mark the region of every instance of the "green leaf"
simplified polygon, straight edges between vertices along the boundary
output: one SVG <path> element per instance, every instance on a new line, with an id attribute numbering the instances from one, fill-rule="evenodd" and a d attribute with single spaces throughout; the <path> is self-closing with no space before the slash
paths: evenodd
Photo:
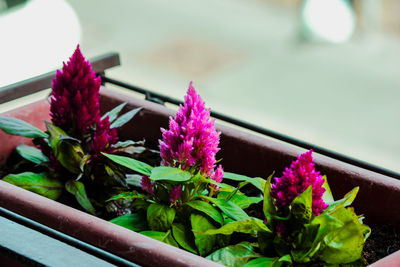
<path id="1" fill-rule="evenodd" d="M 242 220 L 246 220 L 250 218 L 239 206 L 230 201 L 226 201 L 225 199 L 217 199 L 204 196 L 200 196 L 206 199 L 213 203 L 214 204 L 224 213 L 231 218 L 237 221 Z"/>
<path id="2" fill-rule="evenodd" d="M 107 202 L 120 199 L 145 199 L 146 197 L 146 196 L 135 191 L 130 191 L 132 192 L 124 192 L 114 196 L 106 200 L 106 202 Z"/>
<path id="3" fill-rule="evenodd" d="M 67 169 L 71 172 L 77 174 L 81 173 L 81 164 L 82 160 L 85 155 L 82 148 L 79 143 L 80 141 L 70 137 L 60 128 L 48 122 L 45 122 L 47 129 L 49 133 L 49 144 L 53 151 L 54 155 L 61 165 Z"/>
<path id="4" fill-rule="evenodd" d="M 14 118 L 0 116 L 0 129 L 9 134 L 14 135 L 32 138 L 47 138 L 48 136 L 45 132 L 22 120 Z"/>
<path id="5" fill-rule="evenodd" d="M 252 178 L 247 176 L 233 173 L 229 172 L 224 172 L 223 178 L 225 179 L 237 181 L 243 181 L 251 183 L 251 184 L 257 188 L 262 192 L 264 191 L 264 187 L 266 182 L 265 180 L 259 177 Z"/>
<path id="6" fill-rule="evenodd" d="M 202 212 L 214 220 L 218 223 L 222 225 L 224 222 L 223 223 L 223 218 L 218 210 L 215 208 L 209 203 L 204 201 L 198 200 L 192 200 L 194 201 L 186 202 L 185 204 L 197 210 Z"/>
<path id="7" fill-rule="evenodd" d="M 50 177 L 45 173 L 39 173 L 39 174 L 31 172 L 26 172 L 18 174 L 10 174 L 6 176 L 3 180 L 4 181 L 14 185 L 18 186 L 27 190 L 41 195 L 54 200 L 58 199 L 61 194 L 63 190 L 63 185 L 60 181 Z"/>
<path id="8" fill-rule="evenodd" d="M 122 126 L 131 120 L 142 108 L 141 107 L 132 110 L 124 114 L 118 118 L 112 123 L 111 124 L 110 128 L 117 128 Z"/>
<path id="9" fill-rule="evenodd" d="M 327 178 L 325 175 L 321 178 L 324 179 L 324 183 L 322 187 L 326 190 L 323 195 L 323 200 L 328 206 L 334 203 L 334 199 L 330 188 L 327 179 Z"/>
<path id="10" fill-rule="evenodd" d="M 238 232 L 248 234 L 256 235 L 258 231 L 270 232 L 270 231 L 266 225 L 259 219 L 252 217 L 246 220 L 238 221 L 231 222 L 224 225 L 220 228 L 219 229 L 215 229 L 207 230 L 204 234 L 212 235 L 221 234 L 226 235 L 230 235 L 235 232 Z"/>
<path id="11" fill-rule="evenodd" d="M 104 153 L 102 151 L 102 154 L 112 161 L 125 167 L 132 170 L 142 174 L 145 175 L 150 176 L 151 174 L 152 167 L 149 165 L 143 162 L 127 157 L 110 154 Z"/>
<path id="12" fill-rule="evenodd" d="M 158 231 L 166 231 L 170 229 L 175 217 L 176 211 L 174 208 L 171 208 L 165 205 L 154 203 L 148 207 L 147 212 L 147 221 L 149 226 L 151 230 Z"/>
<path id="13" fill-rule="evenodd" d="M 263 200 L 263 198 L 261 197 L 249 197 L 239 191 L 231 197 L 230 201 L 239 206 L 240 208 L 245 209 L 249 207 L 250 205 L 259 203 L 259 202 Z M 224 192 L 219 192 L 217 198 L 228 200 L 229 197 L 231 193 L 226 191 Z"/>
<path id="14" fill-rule="evenodd" d="M 50 161 L 49 160 L 41 151 L 41 150 L 35 147 L 26 145 L 18 145 L 16 149 L 17 151 L 23 158 L 36 164 L 40 164 L 46 162 Z"/>
<path id="15" fill-rule="evenodd" d="M 250 244 L 244 242 L 238 244 L 229 246 L 218 250 L 207 256 L 207 260 L 208 259 L 223 265 L 233 267 L 239 267 L 245 265 L 249 260 L 254 258 L 262 256 L 255 252 L 253 248 Z"/>
<path id="16" fill-rule="evenodd" d="M 126 214 L 110 220 L 110 222 L 126 228 L 135 231 L 142 231 L 149 228 L 148 227 L 146 221 L 146 217 L 139 213 L 135 213 L 137 214 Z"/>
<path id="17" fill-rule="evenodd" d="M 342 207 L 346 207 L 352 204 L 352 203 L 356 197 L 359 190 L 359 187 L 355 187 L 341 199 L 336 201 L 330 205 L 327 209 L 325 209 L 324 213 L 329 213 L 333 212 L 337 209 Z"/>
<path id="18" fill-rule="evenodd" d="M 276 208 L 274 204 L 273 199 L 271 195 L 271 180 L 274 174 L 273 172 L 268 178 L 266 183 L 264 187 L 263 198 L 263 212 L 267 220 L 268 224 L 271 222 L 271 218 L 276 215 Z"/>
<path id="19" fill-rule="evenodd" d="M 161 166 L 159 167 L 154 167 L 151 172 L 150 179 L 154 180 L 155 181 L 168 180 L 166 181 L 182 182 L 190 180 L 192 176 L 189 171 L 185 171 L 179 168 L 171 167 Z"/>
<path id="20" fill-rule="evenodd" d="M 331 231 L 324 236 L 321 250 L 322 250 L 318 257 L 328 263 L 336 264 L 343 263 L 350 263 L 360 259 L 366 237 L 370 231 L 369 227 L 360 223 L 358 217 L 354 212 L 352 208 L 347 208 L 341 207 L 333 213 L 329 214 L 342 222 L 343 226 L 338 229 Z"/>
<path id="21" fill-rule="evenodd" d="M 245 265 L 243 266 L 248 267 L 276 267 L 283 266 L 283 262 L 279 262 L 279 258 L 277 257 L 270 258 L 266 257 L 260 257 L 250 261 Z"/>
<path id="22" fill-rule="evenodd" d="M 204 232 L 210 229 L 215 229 L 215 227 L 208 219 L 208 218 L 200 214 L 194 213 L 192 213 L 190 217 L 191 224 L 193 232 L 195 239 L 195 244 L 199 252 L 200 256 L 204 256 L 209 254 L 213 249 L 214 246 L 216 242 L 216 237 L 213 235 L 205 235 Z"/>
<path id="23" fill-rule="evenodd" d="M 300 222 L 305 223 L 309 222 L 312 216 L 312 186 L 310 185 L 304 192 L 299 195 L 292 201 L 291 206 L 291 213 L 296 220 Z"/>
<path id="24" fill-rule="evenodd" d="M 164 242 L 170 245 L 172 245 L 176 247 L 180 247 L 179 246 L 174 239 L 170 231 L 165 232 L 153 231 L 143 231 L 139 233 L 142 234 L 154 239 Z"/>
<path id="25" fill-rule="evenodd" d="M 101 117 L 101 120 L 104 120 L 108 115 L 109 119 L 109 122 L 112 123 L 114 122 L 120 112 L 127 103 L 128 102 L 124 102 L 106 113 Z"/>
<path id="26" fill-rule="evenodd" d="M 139 233 L 149 237 L 160 241 L 164 241 L 164 240 L 166 237 L 168 233 L 167 232 L 153 231 L 142 231 Z"/>
<path id="27" fill-rule="evenodd" d="M 179 245 L 186 250 L 187 250 L 195 254 L 197 254 L 197 253 L 193 238 L 193 235 L 183 224 L 179 223 L 173 223 L 172 228 L 172 230 L 173 236 Z"/>
<path id="28" fill-rule="evenodd" d="M 70 180 L 66 182 L 65 186 L 66 190 L 75 196 L 78 202 L 85 210 L 94 215 L 95 215 L 95 210 L 92 205 L 86 194 L 85 188 L 83 183 L 79 181 L 74 180 Z"/>

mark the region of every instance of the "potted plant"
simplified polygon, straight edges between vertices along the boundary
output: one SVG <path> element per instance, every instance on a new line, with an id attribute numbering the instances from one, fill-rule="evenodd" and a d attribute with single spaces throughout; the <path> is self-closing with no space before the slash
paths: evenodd
<path id="1" fill-rule="evenodd" d="M 195 264 L 212 264 L 204 259 L 139 235 L 133 232 L 88 215 L 28 192 L 16 188 L 1 181 L 0 186 L 0 203 L 8 208 L 47 225 L 100 247 L 113 251 L 117 254 L 142 264 L 182 265 Z M 343 196 L 345 191 L 350 191 L 352 187 L 360 186 L 359 196 L 354 204 L 357 213 L 363 213 L 369 224 L 384 224 L 391 223 L 399 226 L 400 219 L 398 213 L 391 208 L 391 203 L 399 199 L 400 195 L 400 186 L 399 181 L 327 158 L 316 154 L 316 163 L 321 172 L 328 175 L 333 194 Z M 253 177 L 263 177 L 275 170 L 283 170 L 297 155 L 303 153 L 301 149 L 263 138 L 254 136 L 223 126 L 217 126 L 222 133 L 220 154 L 224 169 Z M 132 121 L 125 124 L 119 133 L 121 140 L 128 139 L 139 140 L 145 137 L 149 144 L 156 143 L 161 137 L 160 127 L 167 128 L 168 124 L 168 117 L 174 113 L 160 105 L 136 99 L 129 99 L 124 110 L 132 110 L 139 107 L 143 108 Z M 108 110 L 119 106 L 127 98 L 102 88 L 102 95 L 100 99 L 100 106 Z M 35 112 L 38 117 L 28 121 L 34 125 L 43 124 L 39 120 L 48 118 L 48 103 L 42 101 L 31 105 L 27 108 L 38 108 Z M 8 146 L 8 150 L 4 154 L 3 161 L 10 154 L 10 150 L 20 143 L 21 139 L 7 136 L 7 141 L 3 144 Z M 19 117 L 26 120 L 26 108 L 22 115 L 20 110 L 10 111 L 6 116 Z M 366 202 L 372 192 L 379 206 L 375 207 Z M 206 182 L 215 186 L 221 185 L 212 182 L 210 178 Z M 237 176 L 239 180 L 248 178 Z M 148 254 L 157 256 L 149 258 Z M 5 135 L 1 132 L 3 141 Z"/>

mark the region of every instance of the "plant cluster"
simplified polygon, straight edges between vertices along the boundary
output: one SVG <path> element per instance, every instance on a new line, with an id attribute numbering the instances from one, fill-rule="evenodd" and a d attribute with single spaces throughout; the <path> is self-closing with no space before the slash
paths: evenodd
<path id="1" fill-rule="evenodd" d="M 52 84 L 52 90 L 50 98 L 50 112 L 51 122 L 44 122 L 47 130 L 43 131 L 22 120 L 9 117 L 0 117 L 0 129 L 9 134 L 32 138 L 35 146 L 19 145 L 16 150 L 22 158 L 34 164 L 37 172 L 25 171 L 20 173 L 7 175 L 3 180 L 54 200 L 64 196 L 66 191 L 75 196 L 81 207 L 92 214 L 96 214 L 96 206 L 102 206 L 98 201 L 116 193 L 127 187 L 124 173 L 121 167 L 106 161 L 101 152 L 115 153 L 120 152 L 131 154 L 141 153 L 144 149 L 141 142 L 125 141 L 119 143 L 116 128 L 123 125 L 135 116 L 140 109 L 130 111 L 119 117 L 117 116 L 125 104 L 119 106 L 101 117 L 99 104 L 100 94 L 101 78 L 96 76 L 89 62 L 85 60 L 78 46 L 69 61 L 57 72 Z M 96 194 L 96 199 L 90 200 L 89 193 Z"/>
<path id="2" fill-rule="evenodd" d="M 23 121 L 11 118 L 0 117 L 0 128 L 8 133 L 32 138 L 36 147 L 20 146 L 16 149 L 22 157 L 38 165 L 42 171 L 38 173 L 28 172 L 7 175 L 4 180 L 53 199 L 59 198 L 64 190 L 72 193 L 83 209 L 94 214 L 95 210 L 92 203 L 117 216 L 111 222 L 188 251 L 229 266 L 298 266 L 305 265 L 350 266 L 363 265 L 361 251 L 371 229 L 362 223 L 363 217 L 356 215 L 350 205 L 357 195 L 358 188 L 353 189 L 342 199 L 334 201 L 326 177 L 316 171 L 311 150 L 301 155 L 278 178 L 272 174 L 266 179 L 258 177 L 252 178 L 234 173 L 224 172 L 216 157 L 219 147 L 220 133 L 215 129 L 214 120 L 210 119 L 210 109 L 206 109 L 204 102 L 190 83 L 185 100 L 174 118 L 170 117 L 169 129 L 161 129 L 162 137 L 159 141 L 161 162 L 157 167 L 139 160 L 133 156 L 143 150 L 142 143 L 130 141 L 118 142 L 116 128 L 130 120 L 139 110 L 133 110 L 117 118 L 123 104 L 100 117 L 99 100 L 100 79 L 96 77 L 78 47 L 70 60 L 57 75 L 53 82 L 50 107 L 52 122 L 45 122 L 47 131 L 42 131 Z M 262 218 L 251 217 L 247 212 L 250 205 L 262 203 Z M 247 196 L 242 188 L 247 185 L 254 186 L 259 190 L 259 196 Z M 85 188 L 101 196 L 88 197 Z"/>

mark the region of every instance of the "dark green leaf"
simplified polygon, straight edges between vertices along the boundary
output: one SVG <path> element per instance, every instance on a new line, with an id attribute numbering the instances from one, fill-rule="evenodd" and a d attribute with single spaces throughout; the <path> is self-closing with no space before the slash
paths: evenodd
<path id="1" fill-rule="evenodd" d="M 148 227 L 146 221 L 146 217 L 141 214 L 135 213 L 137 214 L 126 214 L 110 220 L 110 222 L 126 228 L 135 231 L 142 231 L 149 228 Z"/>
<path id="2" fill-rule="evenodd" d="M 219 211 L 215 208 L 209 203 L 204 201 L 198 200 L 192 200 L 194 201 L 186 202 L 185 204 L 197 210 L 202 212 L 214 220 L 218 223 L 222 225 L 223 223 L 223 219 Z"/>
<path id="3" fill-rule="evenodd" d="M 146 198 L 146 196 L 135 191 L 130 191 L 132 192 L 124 192 L 114 196 L 106 200 L 106 202 L 107 202 L 120 199 L 142 199 Z"/>
<path id="4" fill-rule="evenodd" d="M 230 201 L 226 201 L 225 199 L 218 199 L 202 196 L 204 198 L 208 200 L 214 204 L 224 213 L 231 218 L 237 221 L 242 220 L 246 220 L 250 218 L 239 206 L 235 204 Z"/>
<path id="5" fill-rule="evenodd" d="M 237 181 L 243 181 L 248 182 L 255 186 L 257 188 L 262 192 L 264 191 L 265 182 L 267 182 L 263 179 L 258 177 L 253 178 L 243 175 L 233 173 L 229 172 L 224 172 L 223 178 L 225 179 Z"/>
<path id="6" fill-rule="evenodd" d="M 166 231 L 170 229 L 174 220 L 176 211 L 175 209 L 165 205 L 154 203 L 148 207 L 147 212 L 147 221 L 149 226 L 151 230 L 158 231 Z"/>
<path id="7" fill-rule="evenodd" d="M 10 174 L 5 177 L 3 181 L 10 183 L 46 197 L 55 200 L 61 195 L 63 189 L 63 185 L 60 181 L 53 178 L 47 176 L 47 173 L 39 173 L 39 174 L 31 172 L 25 172 L 18 174 Z"/>
<path id="8" fill-rule="evenodd" d="M 142 231 L 139 233 L 149 237 L 160 241 L 164 241 L 164 240 L 166 237 L 168 233 L 167 232 L 153 231 Z"/>
<path id="9" fill-rule="evenodd" d="M 105 156 L 114 162 L 134 171 L 135 171 L 144 175 L 150 176 L 151 174 L 152 167 L 149 165 L 143 162 L 127 157 L 110 154 L 105 153 L 101 153 Z"/>
<path id="10" fill-rule="evenodd" d="M 248 220 L 237 221 L 231 222 L 222 226 L 222 227 L 218 229 L 214 229 L 208 230 L 203 234 L 215 235 L 216 234 L 230 235 L 235 232 L 238 232 L 248 234 L 256 235 L 258 231 L 270 232 L 270 231 L 264 223 L 259 219 L 251 217 L 252 218 L 246 219 Z"/>
<path id="11" fill-rule="evenodd" d="M 166 181 L 182 182 L 190 180 L 192 176 L 188 171 L 185 171 L 179 168 L 161 166 L 159 167 L 155 167 L 152 169 L 150 178 L 155 181 L 168 180 Z"/>
<path id="12" fill-rule="evenodd" d="M 245 265 L 243 266 L 248 267 L 275 267 L 284 266 L 283 262 L 279 262 L 279 258 L 277 257 L 270 258 L 264 257 L 260 257 L 250 261 Z"/>
<path id="13" fill-rule="evenodd" d="M 239 206 L 240 208 L 245 209 L 249 207 L 250 205 L 259 203 L 259 202 L 263 200 L 263 198 L 261 197 L 248 197 L 239 191 L 230 198 L 230 201 Z M 229 197 L 231 193 L 224 191 L 226 192 L 221 192 L 219 193 L 217 198 L 228 200 Z"/>
<path id="14" fill-rule="evenodd" d="M 101 118 L 101 120 L 104 120 L 108 115 L 109 119 L 109 122 L 112 123 L 114 122 L 120 112 L 127 103 L 126 102 L 121 104 L 104 114 Z"/>
<path id="15" fill-rule="evenodd" d="M 334 203 L 334 199 L 330 188 L 328 183 L 327 178 L 326 176 L 323 176 L 324 182 L 323 187 L 326 190 L 323 195 L 323 200 L 328 206 Z"/>
<path id="16" fill-rule="evenodd" d="M 111 124 L 110 128 L 117 128 L 122 126 L 131 120 L 142 108 L 141 107 L 130 111 L 124 114 L 118 118 L 112 123 Z"/>
<path id="17" fill-rule="evenodd" d="M 176 247 L 180 247 L 179 246 L 174 239 L 170 231 L 165 232 L 153 231 L 143 231 L 139 233 L 142 234 L 154 239 L 164 242 L 170 245 L 172 245 Z"/>
<path id="18" fill-rule="evenodd" d="M 271 222 L 271 218 L 276 215 L 276 208 L 274 204 L 273 199 L 271 195 L 271 180 L 273 176 L 274 173 L 268 177 L 268 178 L 266 183 L 264 187 L 264 193 L 263 191 L 264 196 L 263 203 L 263 212 L 267 220 L 268 224 Z"/>
<path id="19" fill-rule="evenodd" d="M 14 135 L 32 138 L 47 138 L 48 136 L 45 132 L 22 120 L 14 118 L 0 116 L 0 129 L 9 134 Z"/>
<path id="20" fill-rule="evenodd" d="M 31 146 L 23 145 L 19 145 L 16 149 L 17 151 L 23 158 L 36 164 L 40 164 L 46 162 L 50 161 L 49 160 L 41 151 L 41 150 L 35 147 Z"/>
<path id="21" fill-rule="evenodd" d="M 312 216 L 312 186 L 310 185 L 304 192 L 299 195 L 292 201 L 291 206 L 291 213 L 296 220 L 300 222 L 305 223 L 309 222 Z"/>
<path id="22" fill-rule="evenodd" d="M 65 186 L 66 190 L 75 196 L 79 204 L 87 211 L 94 215 L 95 215 L 95 210 L 92 205 L 86 194 L 85 188 L 83 183 L 79 181 L 74 180 L 70 180 L 66 182 Z"/>
<path id="23" fill-rule="evenodd" d="M 193 235 L 183 224 L 179 223 L 174 223 L 172 226 L 172 230 L 173 236 L 179 245 L 183 248 L 195 254 L 197 254 L 196 248 L 194 244 Z"/>
<path id="24" fill-rule="evenodd" d="M 45 122 L 47 129 L 49 133 L 49 144 L 52 149 L 54 154 L 56 158 L 61 164 L 61 165 L 67 169 L 71 172 L 77 174 L 81 173 L 81 163 L 84 156 L 83 150 L 78 141 L 73 138 L 66 138 L 67 134 L 60 128 L 48 122 Z"/>
<path id="25" fill-rule="evenodd" d="M 200 214 L 192 213 L 190 217 L 193 233 L 195 237 L 195 243 L 200 255 L 203 256 L 207 255 L 212 251 L 214 246 L 216 242 L 216 237 L 213 235 L 205 235 L 204 232 L 210 229 L 215 229 L 214 225 L 208 220 L 208 218 Z"/>
<path id="26" fill-rule="evenodd" d="M 245 265 L 249 260 L 254 258 L 262 256 L 255 252 L 253 248 L 250 244 L 244 242 L 238 244 L 229 246 L 218 250 L 207 256 L 207 260 L 208 259 L 223 265 L 233 267 L 239 267 Z"/>

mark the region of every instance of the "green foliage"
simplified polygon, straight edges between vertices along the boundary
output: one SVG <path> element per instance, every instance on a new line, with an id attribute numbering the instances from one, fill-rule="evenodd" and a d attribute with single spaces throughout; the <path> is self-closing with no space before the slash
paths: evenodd
<path id="1" fill-rule="evenodd" d="M 218 250 L 206 257 L 211 260 L 221 264 L 227 266 L 239 267 L 244 265 L 250 260 L 257 257 L 260 257 L 261 255 L 255 252 L 253 246 L 247 242 L 243 242 L 238 244 L 225 247 Z"/>
<path id="2" fill-rule="evenodd" d="M 245 209 L 249 207 L 250 205 L 255 204 L 256 204 L 262 201 L 264 199 L 261 197 L 249 197 L 239 191 L 238 191 L 229 199 L 230 194 L 231 196 L 231 192 L 225 191 L 223 191 L 218 194 L 217 198 L 222 199 L 229 200 L 233 203 L 240 207 L 241 209 Z"/>
<path id="3" fill-rule="evenodd" d="M 253 185 L 257 188 L 262 192 L 264 191 L 264 187 L 266 182 L 264 179 L 257 177 L 254 178 L 243 175 L 237 174 L 236 173 L 224 172 L 223 178 L 226 179 L 236 181 L 247 182 Z"/>
<path id="4" fill-rule="evenodd" d="M 142 108 L 136 108 L 124 114 L 118 118 L 112 121 L 110 128 L 117 128 L 122 126 L 131 120 Z"/>
<path id="5" fill-rule="evenodd" d="M 164 181 L 179 182 L 184 182 L 189 180 L 192 176 L 190 172 L 182 170 L 178 168 L 161 166 L 160 167 L 156 167 L 151 170 L 151 173 L 150 178 L 155 181 L 161 181 L 166 180 Z"/>
<path id="6" fill-rule="evenodd" d="M 63 184 L 59 180 L 49 177 L 47 173 L 42 173 L 25 172 L 18 174 L 10 174 L 3 178 L 3 181 L 7 182 L 14 185 L 18 186 L 30 191 L 41 195 L 49 198 L 55 200 L 59 198 L 63 190 Z"/>
<path id="7" fill-rule="evenodd" d="M 104 120 L 108 115 L 110 124 L 114 122 L 117 119 L 118 115 L 121 111 L 126 105 L 127 103 L 125 102 L 117 106 L 111 110 L 105 113 L 101 118 L 101 120 Z"/>
<path id="8" fill-rule="evenodd" d="M 271 232 L 263 222 L 262 220 L 252 217 L 250 219 L 244 220 L 231 222 L 224 225 L 220 228 L 219 229 L 215 229 L 207 230 L 204 234 L 214 235 L 217 234 L 230 235 L 235 232 L 245 233 L 246 234 L 250 234 L 256 236 L 258 232 L 262 231 L 267 232 Z"/>
<path id="9" fill-rule="evenodd" d="M 79 181 L 74 180 L 70 180 L 66 182 L 65 187 L 67 191 L 75 196 L 78 202 L 85 210 L 94 215 L 95 215 L 96 212 L 86 194 L 85 187 L 83 183 Z"/>
<path id="10" fill-rule="evenodd" d="M 142 213 L 137 213 L 133 214 L 126 214 L 110 220 L 110 222 L 126 228 L 135 231 L 142 231 L 148 229 L 146 218 Z"/>
<path id="11" fill-rule="evenodd" d="M 79 140 L 69 137 L 63 130 L 48 122 L 46 122 L 46 126 L 49 134 L 49 144 L 52 149 L 54 155 L 58 162 L 60 162 L 62 166 L 71 172 L 75 174 L 81 173 L 81 162 L 84 157 L 84 153 Z"/>
<path id="12" fill-rule="evenodd" d="M 230 201 L 228 201 L 224 199 L 217 199 L 203 196 L 203 198 L 211 202 L 217 206 L 221 211 L 229 217 L 236 221 L 249 219 L 250 217 L 237 205 Z"/>
<path id="13" fill-rule="evenodd" d="M 127 157 L 110 154 L 105 153 L 101 153 L 105 156 L 112 161 L 125 167 L 132 170 L 142 174 L 145 175 L 150 176 L 151 174 L 152 167 L 149 165 L 143 162 Z"/>
<path id="14" fill-rule="evenodd" d="M 206 215 L 208 216 L 221 225 L 224 223 L 223 220 L 223 218 L 220 212 L 214 207 L 209 203 L 204 201 L 198 200 L 192 200 L 194 201 L 186 202 L 185 204 L 198 211 L 202 212 Z"/>
<path id="15" fill-rule="evenodd" d="M 175 217 L 176 211 L 175 209 L 161 204 L 154 203 L 150 205 L 149 206 L 147 210 L 147 221 L 149 226 L 151 230 L 158 231 L 166 231 L 171 228 L 173 222 Z"/>
<path id="16" fill-rule="evenodd" d="M 195 254 L 197 254 L 196 246 L 195 246 L 194 242 L 193 233 L 191 233 L 190 229 L 183 224 L 181 223 L 174 223 L 172 226 L 172 230 L 173 236 L 179 245 L 186 250 L 187 250 Z"/>
<path id="17" fill-rule="evenodd" d="M 0 116 L 0 129 L 9 134 L 31 138 L 47 138 L 48 136 L 46 133 L 30 124 L 22 120 L 14 118 Z"/>
<path id="18" fill-rule="evenodd" d="M 204 232 L 211 229 L 215 229 L 215 227 L 206 216 L 205 216 L 201 214 L 193 213 L 190 215 L 190 219 L 193 232 L 195 239 L 195 244 L 198 250 L 199 254 L 199 255 L 204 256 L 209 254 L 213 249 L 216 243 L 216 236 L 214 235 L 208 235 L 204 234 Z"/>
<path id="19" fill-rule="evenodd" d="M 41 151 L 41 150 L 35 147 L 26 145 L 21 145 L 17 146 L 16 150 L 23 158 L 36 164 L 42 164 L 48 162 L 49 160 Z"/>
<path id="20" fill-rule="evenodd" d="M 171 232 L 171 231 L 164 232 L 156 231 L 143 231 L 139 233 L 142 234 L 152 238 L 166 243 L 173 246 L 178 247 L 180 247 L 179 246 L 173 238 Z"/>

